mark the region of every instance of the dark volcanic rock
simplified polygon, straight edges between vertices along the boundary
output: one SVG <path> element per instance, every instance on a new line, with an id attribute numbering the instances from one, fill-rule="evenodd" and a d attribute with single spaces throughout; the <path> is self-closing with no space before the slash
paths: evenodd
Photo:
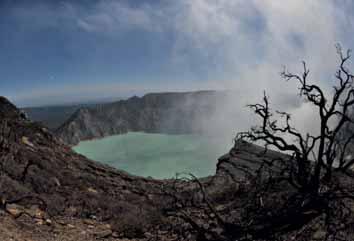
<path id="1" fill-rule="evenodd" d="M 99 220 L 120 219 L 124 216 L 136 216 L 139 211 L 141 217 L 155 216 L 159 211 L 148 200 L 158 193 L 162 182 L 132 176 L 125 173 L 89 160 L 82 156 L 75 153 L 39 124 L 30 121 L 13 105 L 1 96 L 0 101 L 0 195 L 1 203 L 6 209 L 7 205 L 17 204 L 29 209 L 33 205 L 39 205 L 40 209 L 51 215 L 67 215 L 80 218 L 95 217 Z"/>
<path id="2" fill-rule="evenodd" d="M 82 108 L 72 115 L 67 122 L 57 129 L 56 134 L 65 142 L 71 145 L 77 144 L 79 141 L 124 133 L 131 131 L 137 131 L 167 133 L 195 133 L 203 131 L 203 126 L 199 124 L 209 119 L 214 113 L 216 109 L 226 96 L 228 92 L 206 91 L 200 91 L 198 92 L 172 93 L 164 93 L 148 94 L 140 98 L 136 97 L 108 104 L 103 104 L 92 107 L 88 107 Z"/>
<path id="3" fill-rule="evenodd" d="M 0 96 L 0 118 L 3 119 L 7 118 L 8 119 L 20 119 L 24 120 L 26 116 L 9 101 L 4 97 Z"/>

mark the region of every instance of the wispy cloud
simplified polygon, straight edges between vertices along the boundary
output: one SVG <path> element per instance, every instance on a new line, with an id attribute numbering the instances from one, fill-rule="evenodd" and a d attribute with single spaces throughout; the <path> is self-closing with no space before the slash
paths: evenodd
<path id="1" fill-rule="evenodd" d="M 133 8 L 126 5 L 118 1 L 99 1 L 93 11 L 83 15 L 78 18 L 77 22 L 78 26 L 87 31 L 91 32 L 96 31 L 102 33 L 113 33 L 116 31 L 120 31 L 130 29 L 140 29 L 148 31 L 159 31 L 161 26 L 160 26 L 163 22 L 158 22 L 167 16 L 160 16 L 158 11 L 154 10 L 151 6 L 146 4 L 142 6 L 137 8 Z"/>
<path id="2" fill-rule="evenodd" d="M 313 1 L 299 0 L 272 1 L 256 0 L 249 1 L 237 0 L 233 1 L 223 0 L 194 0 L 164 1 L 159 5 L 143 4 L 137 7 L 132 7 L 120 1 L 98 1 L 93 9 L 77 17 L 77 25 L 85 31 L 112 34 L 129 29 L 137 29 L 156 32 L 160 34 L 173 33 L 174 38 L 171 53 L 171 63 L 176 69 L 190 65 L 195 66 L 202 71 L 218 72 L 224 79 L 232 79 L 232 83 L 225 83 L 236 87 L 246 80 L 251 90 L 257 87 L 277 86 L 278 74 L 283 64 L 292 67 L 303 59 L 308 60 L 314 73 L 319 78 L 325 76 L 332 70 L 335 63 L 335 52 L 334 45 L 338 42 L 347 42 L 344 32 L 349 30 L 344 27 L 350 21 L 342 17 L 347 15 L 346 9 L 353 6 L 349 1 L 345 1 L 345 8 L 339 6 L 338 2 L 330 0 L 317 0 Z"/>
<path id="3" fill-rule="evenodd" d="M 346 0 L 345 9 L 335 1 L 329 0 L 308 1 L 304 0 L 267 1 L 261 0 L 246 1 L 240 0 L 231 1 L 227 0 L 180 0 L 164 2 L 160 6 L 144 4 L 139 7 L 130 7 L 116 1 L 102 1 L 98 3 L 92 14 L 85 17 L 89 26 L 98 31 L 104 30 L 109 32 L 120 31 L 118 27 L 123 28 L 139 28 L 149 31 L 161 31 L 160 35 L 170 31 L 175 35 L 171 60 L 173 64 L 190 64 L 190 60 L 199 61 L 193 65 L 204 65 L 208 68 L 214 68 L 227 78 L 242 81 L 251 76 L 253 81 L 262 82 L 266 79 L 276 79 L 272 78 L 265 78 L 268 74 L 272 73 L 277 75 L 282 65 L 293 66 L 303 59 L 308 61 L 312 66 L 314 74 L 325 76 L 332 70 L 335 62 L 335 56 L 334 43 L 347 41 L 342 31 L 349 31 L 345 27 L 350 21 L 342 17 L 349 14 L 344 10 L 353 9 L 353 4 Z M 254 72 L 261 72 L 259 78 L 254 78 Z M 271 85 L 266 80 L 264 87 Z"/>

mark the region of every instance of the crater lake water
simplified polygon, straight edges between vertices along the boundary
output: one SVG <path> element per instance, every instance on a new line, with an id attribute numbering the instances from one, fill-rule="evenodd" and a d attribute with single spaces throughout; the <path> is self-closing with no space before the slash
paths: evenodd
<path id="1" fill-rule="evenodd" d="M 151 177 L 160 179 L 176 177 L 176 173 L 191 173 L 199 177 L 209 176 L 215 174 L 217 159 L 222 155 L 228 152 L 232 145 L 232 140 L 228 140 L 202 135 L 181 135 L 155 134 L 136 132 L 132 132 L 125 134 L 112 136 L 101 139 L 80 142 L 77 146 L 73 147 L 74 151 L 84 155 L 89 158 L 125 171 L 132 174 L 147 177 Z"/>

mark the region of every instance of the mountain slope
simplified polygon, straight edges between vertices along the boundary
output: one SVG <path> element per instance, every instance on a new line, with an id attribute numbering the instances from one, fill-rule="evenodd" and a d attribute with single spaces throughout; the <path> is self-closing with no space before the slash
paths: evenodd
<path id="1" fill-rule="evenodd" d="M 31 120 L 38 122 L 40 122 L 51 130 L 54 130 L 58 128 L 76 111 L 80 108 L 85 106 L 87 105 L 70 105 L 66 106 L 59 106 L 37 107 L 27 107 L 22 109 L 28 116 Z"/>
<path id="2" fill-rule="evenodd" d="M 209 119 L 214 113 L 219 104 L 226 98 L 226 92 L 208 91 L 200 91 L 198 92 L 172 93 L 156 93 L 148 94 L 142 97 L 133 97 L 129 99 L 107 104 L 98 105 L 94 107 L 81 108 L 71 116 L 69 120 L 56 130 L 56 134 L 65 142 L 72 145 L 76 144 L 80 141 L 123 133 L 130 131 L 137 131 L 167 133 L 195 133 L 202 132 L 205 127 L 201 124 Z"/>
<path id="3" fill-rule="evenodd" d="M 159 213 L 157 209 L 149 199 L 155 196 L 151 193 L 156 193 L 160 190 L 161 182 L 132 176 L 125 173 L 89 160 L 82 156 L 75 153 L 42 126 L 27 119 L 17 108 L 4 98 L 0 96 L 0 197 L 2 201 L 0 207 L 15 215 L 16 211 L 21 214 L 23 210 L 38 210 L 45 213 L 46 219 L 60 215 L 82 218 L 94 217 L 95 220 L 119 220 L 124 217 L 138 215 L 144 219 Z"/>

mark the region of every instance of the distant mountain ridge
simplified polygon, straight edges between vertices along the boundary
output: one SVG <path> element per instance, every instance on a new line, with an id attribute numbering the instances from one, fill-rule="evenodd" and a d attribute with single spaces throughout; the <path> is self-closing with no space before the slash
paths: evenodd
<path id="1" fill-rule="evenodd" d="M 155 133 L 171 133 L 175 134 L 198 133 L 203 131 L 204 126 L 199 124 L 208 120 L 213 114 L 216 109 L 226 96 L 228 92 L 224 91 L 198 91 L 194 92 L 177 92 L 155 93 L 146 94 L 142 97 L 132 97 L 126 100 L 122 100 L 107 104 L 101 104 L 89 107 L 83 107 L 79 109 L 62 125 L 55 132 L 63 141 L 71 145 L 74 145 L 81 141 L 113 135 L 125 133 L 129 131 L 139 131 Z"/>
<path id="2" fill-rule="evenodd" d="M 58 128 L 77 110 L 82 107 L 86 106 L 88 105 L 69 105 L 67 106 L 54 106 L 34 107 L 30 107 L 22 108 L 22 112 L 23 111 L 27 114 L 30 119 L 37 122 L 41 122 L 44 125 L 51 130 L 54 130 Z"/>
<path id="3" fill-rule="evenodd" d="M 48 128 L 53 131 L 60 127 L 72 114 L 80 108 L 85 107 L 91 107 L 100 104 L 109 103 L 120 100 L 122 98 L 114 97 L 116 98 L 110 97 L 112 98 L 102 98 L 90 101 L 86 101 L 68 104 L 53 105 L 45 106 L 24 107 L 24 108 L 20 109 L 27 114 L 29 118 L 33 121 L 39 122 Z"/>

